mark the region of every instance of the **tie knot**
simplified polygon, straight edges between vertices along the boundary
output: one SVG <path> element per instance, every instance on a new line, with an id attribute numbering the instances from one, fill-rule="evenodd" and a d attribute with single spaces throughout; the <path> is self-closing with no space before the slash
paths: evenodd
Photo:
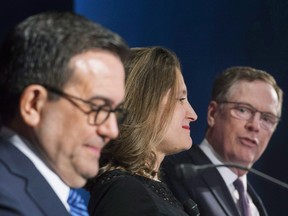
<path id="1" fill-rule="evenodd" d="M 241 179 L 237 178 L 233 183 L 233 184 L 237 191 L 242 192 L 244 192 L 244 185 Z"/>
<path id="2" fill-rule="evenodd" d="M 77 191 L 76 189 L 70 189 L 69 196 L 67 202 L 69 204 L 70 208 L 70 212 L 72 216 L 89 216 L 88 211 L 87 213 L 87 208 L 84 201 L 80 195 Z"/>

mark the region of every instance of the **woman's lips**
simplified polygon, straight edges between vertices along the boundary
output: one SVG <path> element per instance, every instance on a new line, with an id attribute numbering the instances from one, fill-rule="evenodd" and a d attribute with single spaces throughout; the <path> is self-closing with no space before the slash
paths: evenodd
<path id="1" fill-rule="evenodd" d="M 190 126 L 186 125 L 183 125 L 182 128 L 188 130 L 190 130 Z"/>

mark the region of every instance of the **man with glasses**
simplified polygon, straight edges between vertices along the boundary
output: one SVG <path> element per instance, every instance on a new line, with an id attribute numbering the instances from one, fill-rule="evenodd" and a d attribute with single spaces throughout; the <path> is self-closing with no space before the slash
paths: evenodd
<path id="1" fill-rule="evenodd" d="M 267 72 L 249 67 L 232 67 L 227 69 L 215 80 L 212 92 L 212 99 L 208 107 L 207 121 L 208 125 L 204 141 L 199 145 L 195 145 L 189 150 L 183 153 L 173 156 L 168 157 L 164 162 L 165 180 L 177 197 L 184 203 L 190 197 L 197 203 L 201 216 L 246 216 L 267 215 L 266 211 L 260 199 L 247 180 L 247 171 L 236 168 L 221 167 L 213 169 L 206 170 L 189 179 L 181 180 L 176 179 L 173 170 L 177 164 L 184 163 L 190 163 L 198 165 L 232 163 L 251 168 L 256 161 L 260 158 L 267 146 L 270 139 L 276 128 L 281 116 L 283 93 L 273 77 Z"/>
<path id="2" fill-rule="evenodd" d="M 125 117 L 127 112 L 120 107 L 124 96 L 124 85 L 125 75 L 123 62 L 129 55 L 129 49 L 121 37 L 107 29 L 86 19 L 82 16 L 66 12 L 46 12 L 29 17 L 14 28 L 2 45 L 0 51 L 0 113 L 1 121 L 0 144 L 0 215 L 88 215 L 85 204 L 74 189 L 84 186 L 87 180 L 98 173 L 98 162 L 102 149 L 106 143 L 118 136 L 118 126 Z"/>

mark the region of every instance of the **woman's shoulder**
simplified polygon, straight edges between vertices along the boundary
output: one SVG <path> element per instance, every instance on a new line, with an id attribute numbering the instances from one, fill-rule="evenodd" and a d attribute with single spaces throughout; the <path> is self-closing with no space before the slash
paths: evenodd
<path id="1" fill-rule="evenodd" d="M 120 170 L 113 170 L 102 174 L 96 180 L 90 202 L 97 211 L 97 213 L 105 211 L 105 215 L 109 215 L 108 212 L 120 212 L 126 215 L 183 215 L 184 211 L 172 202 L 171 196 L 167 191 L 163 183 L 152 180 L 148 178 Z M 101 203 L 109 203 L 115 207 L 112 209 L 102 207 Z M 171 214 L 171 212 L 175 212 L 178 214 Z"/>
<path id="2" fill-rule="evenodd" d="M 118 204 L 121 203 L 125 206 L 128 203 L 137 205 L 139 208 L 141 205 L 141 203 L 146 203 L 150 206 L 153 199 L 151 199 L 151 195 L 144 184 L 134 175 L 124 171 L 120 170 L 113 170 L 102 174 L 96 179 L 91 196 L 92 199 L 103 199 L 104 197 L 110 202 L 115 199 Z"/>
<path id="3" fill-rule="evenodd" d="M 94 183 L 93 191 L 92 191 L 89 203 L 89 210 L 91 215 L 126 215 L 158 215 L 153 212 L 157 212 L 157 208 L 144 185 L 134 175 L 124 171 L 120 170 L 112 170 L 114 171 L 109 171 L 99 176 Z"/>
<path id="4" fill-rule="evenodd" d="M 130 188 L 134 190 L 136 189 L 141 190 L 141 188 L 144 192 L 145 188 L 143 184 L 135 175 L 131 174 L 128 172 L 117 169 L 116 170 L 108 171 L 104 173 L 95 179 L 94 184 L 94 189 L 92 190 L 98 190 L 103 187 L 105 188 L 109 187 L 111 189 L 109 190 L 116 189 L 118 190 L 116 191 L 122 190 L 126 191 L 130 189 Z"/>

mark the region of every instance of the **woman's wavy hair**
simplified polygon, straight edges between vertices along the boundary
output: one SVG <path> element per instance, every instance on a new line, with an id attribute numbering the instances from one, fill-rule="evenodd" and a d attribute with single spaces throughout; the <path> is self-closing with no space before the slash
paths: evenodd
<path id="1" fill-rule="evenodd" d="M 170 121 L 175 107 L 178 90 L 178 79 L 179 75 L 177 69 L 181 70 L 180 63 L 175 53 L 167 49 L 159 47 L 148 47 L 146 48 L 131 48 L 131 59 L 126 62 L 125 66 L 127 74 L 126 81 L 126 93 L 123 107 L 127 109 L 129 113 L 123 124 L 119 127 L 120 133 L 119 137 L 111 142 L 104 148 L 102 153 L 100 174 L 108 170 L 119 168 L 135 174 L 154 176 L 157 174 L 154 170 L 156 159 L 155 148 L 163 140 L 163 136 L 168 124 Z M 163 106 L 163 98 L 169 94 L 167 103 Z"/>

